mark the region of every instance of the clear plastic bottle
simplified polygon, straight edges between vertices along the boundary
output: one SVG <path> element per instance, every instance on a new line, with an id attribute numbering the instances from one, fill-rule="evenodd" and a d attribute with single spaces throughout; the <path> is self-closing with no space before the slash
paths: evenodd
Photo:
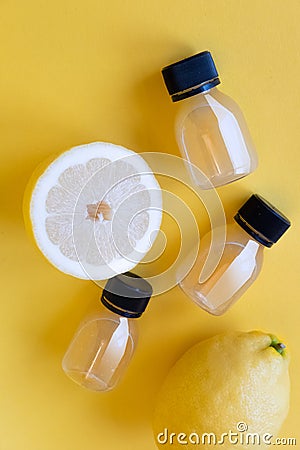
<path id="1" fill-rule="evenodd" d="M 162 72 L 166 86 L 173 102 L 183 101 L 178 113 L 175 128 L 177 141 L 183 158 L 197 167 L 201 172 L 194 170 L 192 165 L 188 164 L 188 168 L 195 184 L 203 189 L 207 189 L 227 184 L 245 176 L 255 170 L 258 164 L 257 156 L 243 113 L 233 99 L 219 91 L 216 87 L 220 82 L 216 68 L 210 52 L 205 51 L 165 67 Z"/>
<path id="2" fill-rule="evenodd" d="M 254 194 L 245 203 L 234 217 L 236 223 L 228 226 L 225 245 L 222 257 L 217 267 L 211 276 L 203 282 L 200 281 L 201 271 L 207 256 L 210 244 L 210 234 L 206 235 L 203 239 L 198 257 L 192 269 L 188 274 L 179 284 L 185 293 L 199 306 L 213 315 L 221 315 L 231 307 L 243 294 L 259 275 L 263 261 L 263 251 L 265 247 L 271 247 L 285 232 L 291 225 L 289 220 L 273 206 L 259 195 Z M 224 242 L 218 244 L 223 247 Z"/>
<path id="3" fill-rule="evenodd" d="M 128 272 L 111 278 L 107 283 L 101 297 L 101 301 L 104 306 L 98 312 L 87 318 L 81 323 L 62 361 L 63 370 L 73 381 L 88 389 L 95 391 L 107 391 L 113 389 L 121 379 L 133 355 L 137 340 L 137 330 L 135 319 L 141 316 L 145 309 L 152 294 L 152 287 L 145 279 Z"/>

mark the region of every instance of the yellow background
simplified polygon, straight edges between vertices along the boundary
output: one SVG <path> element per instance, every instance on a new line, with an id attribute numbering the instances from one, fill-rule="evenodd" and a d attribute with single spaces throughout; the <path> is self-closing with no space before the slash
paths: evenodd
<path id="1" fill-rule="evenodd" d="M 290 413 L 280 435 L 300 439 L 298 423 L 300 399 L 299 314 L 299 265 L 300 128 L 299 124 L 300 84 L 300 5 L 299 0 L 187 0 L 101 0 L 1 0 L 0 5 L 1 61 L 1 166 L 1 334 L 0 371 L 1 385 L 0 450 L 81 450 L 85 449 L 154 450 L 150 422 L 155 393 L 172 364 L 191 344 L 226 329 L 263 329 L 284 336 L 292 354 L 291 372 L 292 388 Z M 52 154 L 82 143 L 100 140 L 118 143 L 137 151 L 162 151 L 179 155 L 173 133 L 173 124 L 176 107 L 169 99 L 160 75 L 161 66 L 206 48 L 213 52 L 222 80 L 221 88 L 235 99 L 243 109 L 259 153 L 260 165 L 254 175 L 219 190 L 229 218 L 250 192 L 260 192 L 291 218 L 294 226 L 273 249 L 267 250 L 262 274 L 235 307 L 222 318 L 212 317 L 198 308 L 177 288 L 153 300 L 146 315 L 139 321 L 140 339 L 136 355 L 123 382 L 114 392 L 97 395 L 84 390 L 68 380 L 61 369 L 61 359 L 75 328 L 90 302 L 98 300 L 99 288 L 91 282 L 74 279 L 59 272 L 49 264 L 27 238 L 24 230 L 21 207 L 25 186 L 36 165 Z"/>

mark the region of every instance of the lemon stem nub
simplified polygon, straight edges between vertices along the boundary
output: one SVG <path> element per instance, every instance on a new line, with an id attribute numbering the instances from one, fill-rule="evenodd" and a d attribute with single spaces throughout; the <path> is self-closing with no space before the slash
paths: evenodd
<path id="1" fill-rule="evenodd" d="M 99 220 L 99 215 L 102 215 L 104 221 L 105 220 L 111 220 L 111 210 L 110 206 L 106 203 L 102 201 L 97 203 L 87 205 L 87 217 L 85 218 L 96 221 Z"/>
<path id="2" fill-rule="evenodd" d="M 283 343 L 277 342 L 279 343 L 272 343 L 271 346 L 272 347 L 279 353 L 282 354 L 284 351 L 286 347 Z"/>

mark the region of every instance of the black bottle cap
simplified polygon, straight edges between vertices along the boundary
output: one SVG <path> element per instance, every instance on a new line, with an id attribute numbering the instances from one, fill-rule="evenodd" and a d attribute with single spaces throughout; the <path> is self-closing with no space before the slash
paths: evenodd
<path id="1" fill-rule="evenodd" d="M 234 219 L 244 230 L 259 242 L 267 247 L 271 247 L 275 243 L 276 243 L 285 232 L 290 227 L 291 223 L 287 217 L 283 215 L 280 211 L 259 195 L 255 194 L 249 198 L 239 210 Z"/>
<path id="2" fill-rule="evenodd" d="M 132 318 L 139 318 L 145 310 L 153 292 L 151 285 L 144 279 L 130 272 L 126 272 L 126 273 L 118 275 L 108 280 L 103 291 L 101 298 L 101 302 L 110 310 L 125 317 Z"/>
<path id="3" fill-rule="evenodd" d="M 220 83 L 217 70 L 214 63 L 211 53 L 208 51 L 204 51 L 170 65 L 169 65 L 162 69 L 162 74 L 168 91 L 172 98 L 173 102 L 175 102 L 194 95 L 212 88 Z"/>

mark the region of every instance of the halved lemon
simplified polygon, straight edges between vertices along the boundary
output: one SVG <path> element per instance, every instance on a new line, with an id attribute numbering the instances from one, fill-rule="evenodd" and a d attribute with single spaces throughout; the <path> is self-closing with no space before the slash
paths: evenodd
<path id="1" fill-rule="evenodd" d="M 62 272 L 84 279 L 102 280 L 130 270 L 138 263 L 151 248 L 161 224 L 162 208 L 161 189 L 149 166 L 141 156 L 123 147 L 103 142 L 97 142 L 76 147 L 62 154 L 51 163 L 38 179 L 33 189 L 30 200 L 30 218 L 33 234 L 38 247 L 47 259 Z"/>

